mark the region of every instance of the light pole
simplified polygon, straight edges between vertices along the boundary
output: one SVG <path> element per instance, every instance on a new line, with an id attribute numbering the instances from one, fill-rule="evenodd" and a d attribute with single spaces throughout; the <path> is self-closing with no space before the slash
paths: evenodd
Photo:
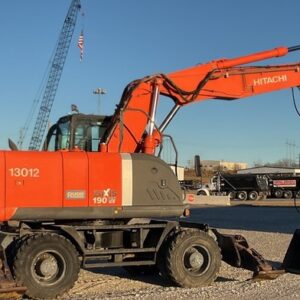
<path id="1" fill-rule="evenodd" d="M 103 95 L 107 93 L 107 91 L 105 89 L 101 88 L 97 88 L 93 91 L 93 95 L 94 94 L 98 95 L 98 115 L 100 115 L 100 105 L 101 95 Z"/>

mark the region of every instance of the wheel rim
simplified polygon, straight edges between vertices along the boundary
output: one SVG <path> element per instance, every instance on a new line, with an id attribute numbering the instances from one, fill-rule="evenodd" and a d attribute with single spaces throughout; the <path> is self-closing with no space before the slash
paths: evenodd
<path id="1" fill-rule="evenodd" d="M 211 257 L 208 250 L 204 247 L 201 245 L 196 244 L 198 245 L 192 245 L 191 247 L 187 248 L 183 255 L 183 264 L 185 269 L 190 275 L 195 276 L 199 276 L 206 272 L 210 265 L 211 261 Z"/>
<path id="2" fill-rule="evenodd" d="M 44 251 L 37 254 L 32 262 L 31 271 L 32 276 L 35 281 L 42 285 L 48 286 L 56 284 L 64 277 L 66 270 L 66 262 L 62 255 L 56 251 L 52 250 Z"/>
<path id="3" fill-rule="evenodd" d="M 288 199 L 292 198 L 292 192 L 290 191 L 288 191 L 284 193 L 284 197 Z"/>
<path id="4" fill-rule="evenodd" d="M 258 194 L 254 192 L 253 192 L 249 194 L 249 198 L 252 200 L 256 200 L 258 196 Z"/>
<path id="5" fill-rule="evenodd" d="M 242 192 L 240 194 L 239 192 L 238 198 L 241 200 L 245 200 L 247 197 L 246 193 Z"/>

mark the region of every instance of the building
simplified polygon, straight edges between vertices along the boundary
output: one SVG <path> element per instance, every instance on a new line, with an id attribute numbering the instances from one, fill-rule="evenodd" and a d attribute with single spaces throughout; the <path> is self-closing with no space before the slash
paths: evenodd
<path id="1" fill-rule="evenodd" d="M 281 174 L 296 175 L 300 175 L 300 168 L 284 167 L 278 167 L 266 166 L 262 166 L 260 167 L 256 167 L 240 170 L 237 171 L 238 174 L 276 174 L 280 173 Z"/>
<path id="2" fill-rule="evenodd" d="M 205 171 L 210 171 L 214 172 L 219 171 L 225 171 L 223 172 L 230 171 L 235 171 L 247 168 L 248 167 L 247 163 L 241 162 L 232 162 L 220 160 L 202 160 L 201 162 L 202 170 Z"/>

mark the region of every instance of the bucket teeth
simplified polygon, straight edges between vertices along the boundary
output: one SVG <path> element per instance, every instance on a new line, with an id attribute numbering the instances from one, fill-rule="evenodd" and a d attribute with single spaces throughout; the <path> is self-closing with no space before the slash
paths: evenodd
<path id="1" fill-rule="evenodd" d="M 253 277 L 252 279 L 256 281 L 265 280 L 271 280 L 275 279 L 286 272 L 284 271 L 286 270 L 280 269 L 276 270 L 262 271 L 260 271 L 256 273 L 253 273 Z"/>
<path id="2" fill-rule="evenodd" d="M 216 235 L 219 247 L 221 248 L 222 258 L 225 262 L 232 266 L 249 270 L 253 272 L 253 278 L 257 280 L 270 279 L 275 279 L 280 275 L 284 273 L 284 270 L 275 270 L 272 265 L 263 258 L 263 256 L 254 249 L 249 247 L 247 240 L 241 235 L 234 235 L 222 234 L 214 229 L 213 231 Z"/>

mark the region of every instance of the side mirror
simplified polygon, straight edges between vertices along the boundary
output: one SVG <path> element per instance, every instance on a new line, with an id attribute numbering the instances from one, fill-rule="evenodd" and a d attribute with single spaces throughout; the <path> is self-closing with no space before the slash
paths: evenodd
<path id="1" fill-rule="evenodd" d="M 10 150 L 14 151 L 18 151 L 19 150 L 16 144 L 9 138 L 8 141 L 9 146 Z"/>
<path id="2" fill-rule="evenodd" d="M 197 177 L 201 177 L 202 176 L 201 165 L 200 157 L 199 155 L 195 155 L 194 159 L 194 163 L 195 173 Z"/>

